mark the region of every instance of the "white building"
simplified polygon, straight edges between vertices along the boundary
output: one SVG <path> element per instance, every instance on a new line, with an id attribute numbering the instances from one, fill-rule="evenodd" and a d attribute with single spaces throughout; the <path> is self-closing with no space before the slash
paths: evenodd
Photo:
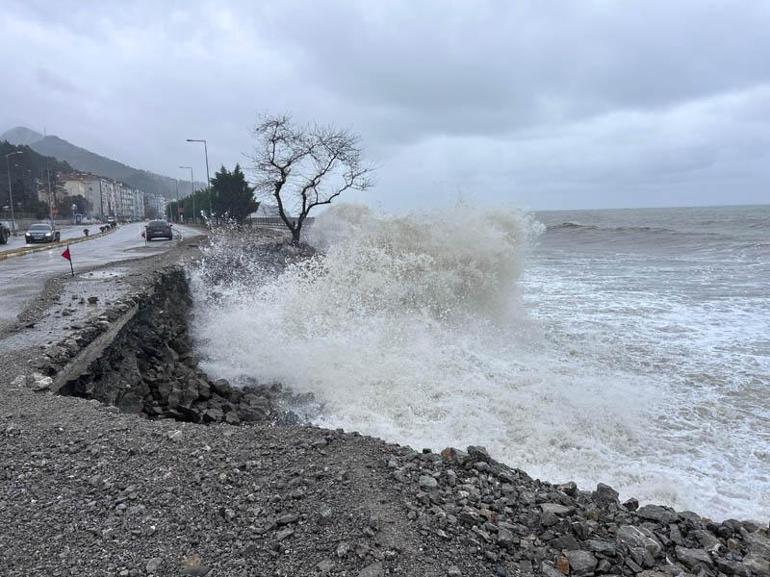
<path id="1" fill-rule="evenodd" d="M 151 199 L 149 205 L 161 215 L 165 209 L 165 199 L 159 195 L 148 193 L 135 189 L 124 183 L 86 173 L 73 173 L 62 177 L 63 186 L 68 196 L 84 196 L 89 202 L 91 207 L 88 217 L 104 219 L 111 216 L 121 220 L 133 221 L 143 219 L 146 215 L 146 197 Z"/>

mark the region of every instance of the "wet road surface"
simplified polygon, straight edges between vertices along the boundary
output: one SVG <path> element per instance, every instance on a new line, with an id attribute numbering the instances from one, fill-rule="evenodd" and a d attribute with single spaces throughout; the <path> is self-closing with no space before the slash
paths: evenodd
<path id="1" fill-rule="evenodd" d="M 60 246 L 55 249 L 10 258 L 0 262 L 0 330 L 13 322 L 29 301 L 35 298 L 43 289 L 46 281 L 52 277 L 69 274 L 70 270 L 68 261 L 60 256 L 65 247 Z M 103 237 L 72 245 L 70 249 L 76 275 L 79 270 L 114 262 L 162 253 L 176 245 L 178 241 L 155 240 L 146 244 L 141 235 L 145 223 L 133 223 L 121 226 L 115 231 Z M 187 237 L 201 233 L 188 227 L 173 225 L 176 231 Z"/>
<path id="2" fill-rule="evenodd" d="M 63 226 L 56 228 L 61 234 L 61 240 L 77 238 L 83 236 L 83 229 L 88 227 L 91 232 L 98 232 L 98 226 Z M 9 238 L 6 244 L 0 244 L 0 253 L 28 246 L 44 246 L 44 244 L 38 243 L 28 245 L 25 240 L 23 230 L 19 236 Z"/>

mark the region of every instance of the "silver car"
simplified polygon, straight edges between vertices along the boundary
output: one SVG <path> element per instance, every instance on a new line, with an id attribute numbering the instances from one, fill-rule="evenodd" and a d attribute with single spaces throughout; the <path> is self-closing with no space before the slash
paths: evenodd
<path id="1" fill-rule="evenodd" d="M 36 223 L 31 225 L 25 234 L 25 239 L 28 244 L 40 242 L 44 243 L 59 242 L 60 240 L 60 232 L 47 223 Z"/>

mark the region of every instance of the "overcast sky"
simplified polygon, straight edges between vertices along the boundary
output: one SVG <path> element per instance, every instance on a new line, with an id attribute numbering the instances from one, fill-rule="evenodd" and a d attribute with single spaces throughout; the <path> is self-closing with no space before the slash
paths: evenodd
<path id="1" fill-rule="evenodd" d="M 193 163 L 197 176 L 204 173 L 203 152 L 184 138 L 208 138 L 211 166 L 234 165 L 251 147 L 249 131 L 260 113 L 290 112 L 299 120 L 331 122 L 362 134 L 369 158 L 379 166 L 376 188 L 366 200 L 391 211 L 458 198 L 494 205 L 517 205 L 535 209 L 757 203 L 770 203 L 770 1 L 649 0 L 497 1 L 406 0 L 400 1 L 132 1 L 3 0 L 0 22 L 0 132 L 19 124 L 55 135 L 119 161 L 172 176 L 183 176 L 177 165 Z"/>

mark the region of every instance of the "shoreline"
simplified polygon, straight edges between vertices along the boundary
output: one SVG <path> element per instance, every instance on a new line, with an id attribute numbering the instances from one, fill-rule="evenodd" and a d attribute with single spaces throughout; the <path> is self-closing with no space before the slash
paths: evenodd
<path id="1" fill-rule="evenodd" d="M 717 524 L 688 512 L 618 500 L 616 491 L 600 483 L 595 491 L 580 491 L 573 483 L 547 484 L 493 460 L 481 446 L 426 454 L 358 434 L 294 424 L 272 426 L 280 404 L 279 391 L 248 391 L 236 399 L 195 370 L 197 362 L 179 341 L 176 355 L 160 346 L 169 333 L 184 342 L 186 325 L 184 298 L 179 298 L 181 270 L 163 268 L 188 249 L 181 248 L 170 255 L 100 267 L 125 271 L 96 281 L 102 291 L 92 309 L 67 293 L 67 281 L 26 324 L 4 338 L 13 345 L 3 353 L 3 393 L 0 408 L 6 466 L 0 486 L 0 521 L 6 529 L 0 537 L 0 564 L 11 568 L 7 575 L 62 574 L 168 575 L 195 574 L 230 575 L 272 569 L 275 575 L 508 575 L 534 573 L 549 575 L 641 574 L 645 577 L 686 574 L 764 576 L 770 571 L 770 541 L 767 525 L 729 520 Z M 100 393 L 108 403 L 49 394 L 57 379 L 72 383 L 74 373 L 62 370 L 102 335 L 109 335 L 80 369 L 91 385 L 110 379 L 95 378 L 94 363 L 104 357 L 100 377 L 117 371 L 109 391 Z M 137 418 L 137 376 L 152 374 L 147 392 L 163 415 L 213 423 L 202 425 L 177 420 Z M 158 329 L 147 341 L 164 354 L 133 356 L 141 344 L 131 338 L 147 333 L 149 326 Z M 45 339 L 66 325 L 66 336 L 52 346 Z M 230 412 L 251 425 L 225 424 Z M 40 561 L 33 552 L 47 550 L 60 552 Z M 218 419 L 217 396 L 227 405 Z M 126 382 L 135 396 L 126 403 Z M 180 386 L 195 380 L 195 399 L 191 387 Z"/>

